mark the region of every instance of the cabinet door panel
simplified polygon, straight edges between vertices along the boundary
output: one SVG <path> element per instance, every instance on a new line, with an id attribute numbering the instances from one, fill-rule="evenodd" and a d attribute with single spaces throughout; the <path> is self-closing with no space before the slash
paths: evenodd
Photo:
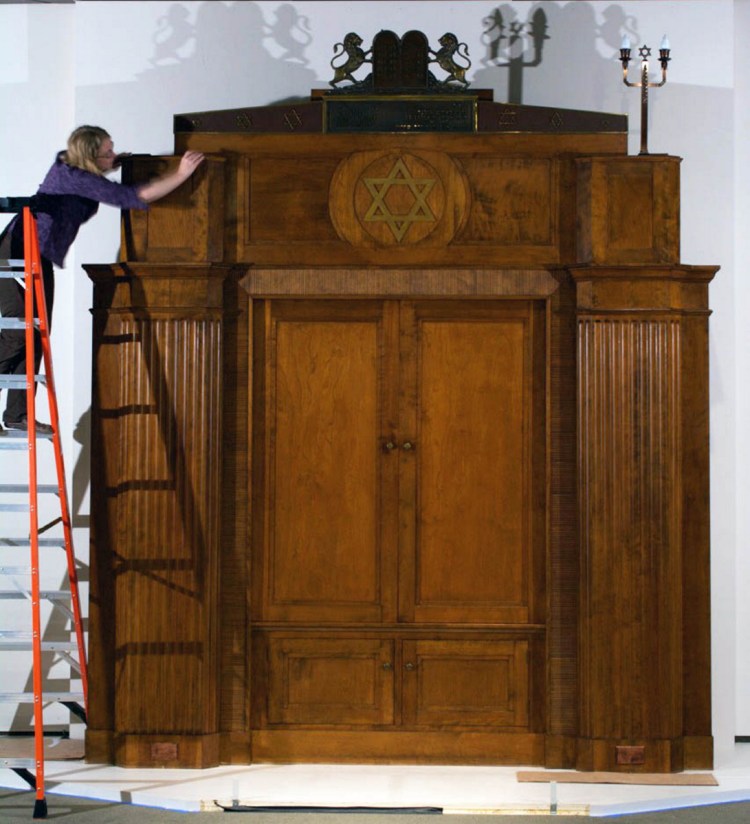
<path id="1" fill-rule="evenodd" d="M 270 724 L 331 725 L 394 724 L 393 641 L 344 638 L 338 639 L 271 637 L 268 642 L 269 690 L 268 720 Z"/>
<path id="2" fill-rule="evenodd" d="M 404 723 L 408 725 L 447 725 L 527 727 L 529 720 L 528 642 L 519 640 L 493 641 L 411 641 L 403 643 L 404 677 Z"/>
<path id="3" fill-rule="evenodd" d="M 402 440 L 414 440 L 414 448 L 401 454 L 403 516 L 401 539 L 402 564 L 401 619 L 426 621 L 526 623 L 533 619 L 533 595 L 543 550 L 543 539 L 544 509 L 543 473 L 535 472 L 544 455 L 543 402 L 543 357 L 537 357 L 537 348 L 543 343 L 542 324 L 536 321 L 532 304 L 504 306 L 465 302 L 451 305 L 427 302 L 404 308 L 403 323 L 413 334 L 401 336 L 406 345 L 403 357 Z M 534 484 L 535 473 L 542 487 Z"/>
<path id="4" fill-rule="evenodd" d="M 255 545 L 264 545 L 265 562 L 259 571 L 263 587 L 263 619 L 276 620 L 381 620 L 388 616 L 394 572 L 388 569 L 387 524 L 383 524 L 382 509 L 395 495 L 397 467 L 383 450 L 381 433 L 391 425 L 388 370 L 387 321 L 382 302 L 293 302 L 275 301 L 265 306 L 265 335 L 258 347 L 263 350 L 264 379 L 255 400 L 257 457 L 254 474 L 256 494 Z"/>

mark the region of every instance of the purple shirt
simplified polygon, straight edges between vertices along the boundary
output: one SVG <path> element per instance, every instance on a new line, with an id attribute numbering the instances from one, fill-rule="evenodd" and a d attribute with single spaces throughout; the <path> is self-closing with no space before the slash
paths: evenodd
<path id="1" fill-rule="evenodd" d="M 64 264 L 64 259 L 81 226 L 98 211 L 99 202 L 125 209 L 146 209 L 149 205 L 138 197 L 136 186 L 117 183 L 104 177 L 66 164 L 60 152 L 31 202 L 31 207 L 37 218 L 40 253 L 61 268 Z M 22 222 L 16 216 L 12 231 L 22 231 Z"/>

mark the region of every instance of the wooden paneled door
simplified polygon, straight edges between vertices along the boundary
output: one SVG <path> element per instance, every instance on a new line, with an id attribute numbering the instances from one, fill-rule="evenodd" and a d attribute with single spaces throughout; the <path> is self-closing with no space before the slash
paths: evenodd
<path id="1" fill-rule="evenodd" d="M 386 328 L 392 320 L 383 303 L 360 301 L 272 301 L 255 303 L 253 397 L 253 542 L 255 561 L 255 620 L 302 623 L 382 622 L 395 619 L 395 586 L 394 573 L 396 524 L 389 522 L 397 504 L 396 462 L 383 461 L 379 452 L 395 426 L 397 353 L 385 340 L 396 332 Z"/>
<path id="2" fill-rule="evenodd" d="M 545 304 L 527 300 L 270 299 L 253 302 L 253 586 L 251 616 L 253 631 L 253 759 L 321 759 L 484 760 L 516 762 L 533 756 L 543 729 L 545 502 Z"/>
<path id="3" fill-rule="evenodd" d="M 531 302 L 475 302 L 427 301 L 401 304 L 401 376 L 399 422 L 400 442 L 400 620 L 411 623 L 526 624 L 543 622 L 540 561 L 543 562 L 544 452 L 543 323 Z"/>

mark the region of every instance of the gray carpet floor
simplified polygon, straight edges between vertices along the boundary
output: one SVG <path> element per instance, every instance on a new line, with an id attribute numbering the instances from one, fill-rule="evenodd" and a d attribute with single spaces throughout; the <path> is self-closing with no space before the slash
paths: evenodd
<path id="1" fill-rule="evenodd" d="M 184 813 L 123 804 L 118 804 L 47 794 L 48 820 L 66 824 L 194 824 L 217 824 L 229 815 L 228 824 L 359 824 L 428 824 L 429 819 L 435 820 L 437 815 L 415 815 L 371 813 L 359 814 L 320 812 L 251 812 L 229 813 L 218 812 Z M 730 803 L 676 810 L 602 818 L 573 817 L 565 816 L 467 815 L 446 817 L 445 824 L 547 824 L 564 819 L 568 821 L 610 822 L 620 824 L 750 824 L 750 803 Z M 34 807 L 34 793 L 0 789 L 0 824 L 31 821 Z"/>

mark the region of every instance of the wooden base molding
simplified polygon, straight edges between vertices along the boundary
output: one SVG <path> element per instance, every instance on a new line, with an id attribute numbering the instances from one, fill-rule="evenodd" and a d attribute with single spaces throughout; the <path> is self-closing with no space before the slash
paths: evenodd
<path id="1" fill-rule="evenodd" d="M 629 742 L 577 739 L 569 737 L 463 731 L 389 732 L 260 730 L 250 733 L 225 733 L 201 736 L 115 735 L 109 732 L 91 730 L 86 733 L 86 759 L 88 763 L 115 763 L 120 766 L 145 768 L 166 767 L 187 769 L 206 768 L 221 764 L 274 763 L 401 763 L 405 764 L 434 763 L 459 764 L 536 765 L 548 768 L 645 773 L 711 769 L 713 764 L 713 743 L 710 737 L 663 741 Z M 618 752 L 623 750 L 643 751 L 643 763 L 618 763 Z"/>
<path id="2" fill-rule="evenodd" d="M 249 732 L 222 732 L 220 735 L 220 759 L 222 764 L 247 764 L 252 763 L 252 734 Z"/>
<path id="3" fill-rule="evenodd" d="M 195 735 L 126 735 L 95 731 L 88 731 L 86 737 L 86 760 L 90 763 L 113 763 L 123 767 L 191 769 L 203 769 L 217 766 L 223 761 L 220 757 L 220 738 L 219 734 Z"/>
<path id="4" fill-rule="evenodd" d="M 115 751 L 113 741 L 113 734 L 111 730 L 94 729 L 89 723 L 85 735 L 85 758 L 88 763 L 103 764 L 116 763 L 115 758 Z"/>
<path id="5" fill-rule="evenodd" d="M 483 732 L 422 731 L 418 732 L 335 731 L 286 731 L 258 730 L 253 733 L 253 760 L 259 762 L 339 763 L 470 764 L 542 764 L 544 755 L 544 736 L 537 734 L 510 734 Z"/>
<path id="6" fill-rule="evenodd" d="M 713 769 L 713 740 L 711 736 L 699 737 L 686 737 L 663 740 L 651 738 L 639 741 L 593 740 L 580 739 L 577 744 L 578 754 L 576 769 L 583 770 L 645 772 L 680 772 L 686 770 Z"/>
<path id="7" fill-rule="evenodd" d="M 664 739 L 651 738 L 639 740 L 578 739 L 576 769 L 588 771 L 616 772 L 620 771 L 637 773 L 680 772 L 686 769 L 701 769 L 705 766 L 687 765 L 685 759 L 684 738 Z"/>
<path id="8" fill-rule="evenodd" d="M 684 764 L 684 769 L 688 770 L 712 769 L 714 762 L 714 744 L 712 736 L 686 736 L 683 740 Z"/>

